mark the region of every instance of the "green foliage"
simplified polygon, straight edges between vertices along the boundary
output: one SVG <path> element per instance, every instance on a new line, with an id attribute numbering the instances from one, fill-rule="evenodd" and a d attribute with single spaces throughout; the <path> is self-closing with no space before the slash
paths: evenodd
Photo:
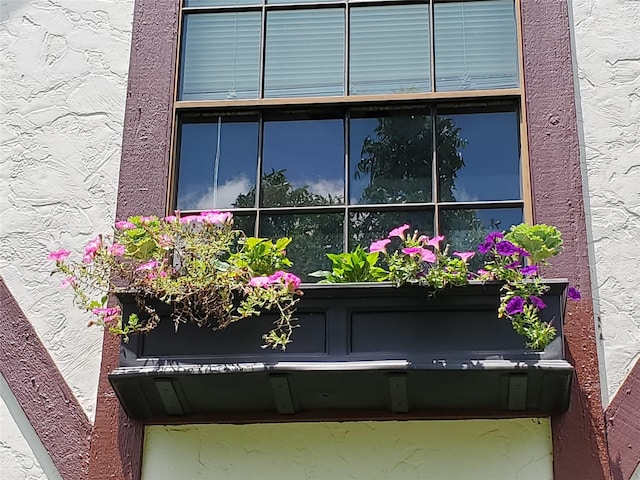
<path id="1" fill-rule="evenodd" d="M 385 280 L 389 274 L 383 269 L 376 266 L 379 255 L 378 253 L 367 253 L 359 245 L 354 251 L 345 253 L 335 254 L 326 254 L 332 263 L 332 271 L 319 271 L 309 274 L 314 277 L 325 278 L 319 283 L 341 283 L 364 282 L 375 282 Z"/>
<path id="2" fill-rule="evenodd" d="M 563 243 L 560 231 L 556 227 L 543 224 L 530 225 L 526 224 L 521 224 L 516 226 L 512 226 L 510 231 L 505 235 L 505 239 L 525 249 L 530 255 L 530 261 L 535 264 L 546 264 L 546 260 L 561 253 Z"/>
<path id="3" fill-rule="evenodd" d="M 93 315 L 91 322 L 125 338 L 132 333 L 150 331 L 161 319 L 153 307 L 153 300 L 160 300 L 174 307 L 172 317 L 176 324 L 189 321 L 201 326 L 213 324 L 214 328 L 224 328 L 231 323 L 268 310 L 280 313 L 274 328 L 263 336 L 267 346 L 285 349 L 294 328 L 293 315 L 300 294 L 298 278 L 281 270 L 291 265 L 285 250 L 292 239 L 281 238 L 276 241 L 244 236 L 243 232 L 234 229 L 231 213 L 204 212 L 200 215 L 184 217 L 174 216 L 164 218 L 135 216 L 116 224 L 113 236 L 99 235 L 87 245 L 82 261 L 65 260 L 71 252 L 63 251 L 53 252 L 49 257 L 56 260 L 57 271 L 67 277 L 64 283 L 73 288 L 77 305 Z M 120 307 L 107 307 L 108 294 L 127 292 L 133 294 L 142 315 L 133 314 L 123 320 Z"/>

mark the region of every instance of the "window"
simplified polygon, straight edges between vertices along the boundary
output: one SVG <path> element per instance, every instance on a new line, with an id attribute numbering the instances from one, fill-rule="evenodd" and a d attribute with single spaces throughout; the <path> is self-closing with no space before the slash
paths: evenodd
<path id="1" fill-rule="evenodd" d="M 295 240 L 288 252 L 300 274 L 327 267 L 325 253 L 338 252 L 385 236 L 394 226 L 404 223 L 429 234 L 445 234 L 454 249 L 473 248 L 490 229 L 505 228 L 522 221 L 525 209 L 521 139 L 521 100 L 515 0 L 421 1 L 321 0 L 184 0 L 176 109 L 175 206 L 182 211 L 221 209 L 234 211 L 237 225 L 248 233 L 263 236 L 292 236 Z"/>

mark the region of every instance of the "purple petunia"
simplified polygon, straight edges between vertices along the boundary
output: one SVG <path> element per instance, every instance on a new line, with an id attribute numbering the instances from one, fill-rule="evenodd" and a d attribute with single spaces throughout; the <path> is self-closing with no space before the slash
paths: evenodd
<path id="1" fill-rule="evenodd" d="M 504 240 L 496 243 L 496 251 L 499 255 L 504 256 L 510 256 L 518 252 L 518 247 L 508 241 Z"/>
<path id="2" fill-rule="evenodd" d="M 521 269 L 521 271 L 522 275 L 526 276 L 530 276 L 538 274 L 537 273 L 537 266 L 533 265 L 529 265 L 531 266 L 526 266 Z"/>
<path id="3" fill-rule="evenodd" d="M 488 253 L 493 246 L 493 243 L 485 241 L 477 247 L 478 251 L 480 254 L 484 254 Z"/>
<path id="4" fill-rule="evenodd" d="M 567 294 L 569 299 L 574 300 L 579 300 L 581 299 L 581 295 L 579 291 L 575 288 L 573 287 L 569 287 L 568 290 Z"/>
<path id="5" fill-rule="evenodd" d="M 525 301 L 522 297 L 516 296 L 509 300 L 506 306 L 506 310 L 507 315 L 512 316 L 523 312 Z"/>
<path id="6" fill-rule="evenodd" d="M 529 298 L 532 305 L 541 310 L 542 309 L 546 308 L 546 304 L 542 301 L 542 299 L 536 296 L 532 295 Z"/>

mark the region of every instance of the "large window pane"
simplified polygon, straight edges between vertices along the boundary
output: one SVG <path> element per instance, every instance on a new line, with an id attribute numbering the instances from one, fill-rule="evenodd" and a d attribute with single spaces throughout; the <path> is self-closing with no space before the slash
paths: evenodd
<path id="1" fill-rule="evenodd" d="M 344 204 L 344 128 L 342 119 L 330 119 L 279 121 L 264 121 L 262 193 L 261 207 L 292 206 L 335 205 Z"/>
<path id="2" fill-rule="evenodd" d="M 423 202 L 432 202 L 432 135 L 431 116 L 422 112 L 380 112 L 371 116 L 359 118 L 352 118 L 350 124 L 350 189 L 349 198 L 351 204 L 377 204 Z"/>
<path id="3" fill-rule="evenodd" d="M 331 263 L 326 256 L 327 253 L 339 253 L 343 251 L 343 214 L 327 214 L 269 215 L 263 214 L 260 218 L 260 225 L 259 230 L 260 236 L 269 238 L 292 237 L 293 241 L 287 249 L 287 255 L 294 264 L 292 271 L 301 277 L 304 282 L 315 282 L 319 279 L 307 275 L 318 270 L 330 270 Z"/>
<path id="4" fill-rule="evenodd" d="M 411 227 L 408 233 L 411 234 L 416 230 L 431 237 L 434 231 L 433 216 L 433 209 L 426 210 L 411 211 L 389 212 L 370 211 L 364 212 L 354 212 L 349 215 L 349 249 L 352 249 L 359 245 L 363 247 L 367 251 L 372 242 L 378 240 L 386 238 L 391 230 L 402 225 L 407 224 Z"/>
<path id="5" fill-rule="evenodd" d="M 195 7 L 218 6 L 248 5 L 261 5 L 263 0 L 185 0 L 185 7 Z"/>
<path id="6" fill-rule="evenodd" d="M 255 183 L 257 164 L 258 124 L 256 120 L 238 121 L 228 121 L 221 118 L 217 121 L 204 123 L 184 123 L 181 128 L 178 185 L 178 195 L 177 208 L 183 210 L 203 210 L 217 208 L 222 209 L 236 207 L 255 207 Z"/>
<path id="7" fill-rule="evenodd" d="M 509 88 L 518 86 L 518 56 L 514 0 L 485 0 L 479 1 L 438 3 L 434 4 L 436 76 L 436 90 L 441 91 Z"/>
<path id="8" fill-rule="evenodd" d="M 512 200 L 521 200 L 519 128 L 517 112 L 478 113 L 438 116 L 438 146 L 437 157 L 440 201 L 457 202 Z"/>
<path id="9" fill-rule="evenodd" d="M 185 16 L 179 95 L 180 100 L 258 98 L 261 12 L 244 12 L 237 13 L 192 14 Z"/>
<path id="10" fill-rule="evenodd" d="M 340 95 L 344 95 L 344 9 L 321 9 L 273 11 L 267 13 L 265 80 L 265 97 L 286 97 Z"/>
<path id="11" fill-rule="evenodd" d="M 392 5 L 375 7 L 353 7 L 350 12 L 350 94 L 367 94 L 430 91 L 429 5 Z"/>

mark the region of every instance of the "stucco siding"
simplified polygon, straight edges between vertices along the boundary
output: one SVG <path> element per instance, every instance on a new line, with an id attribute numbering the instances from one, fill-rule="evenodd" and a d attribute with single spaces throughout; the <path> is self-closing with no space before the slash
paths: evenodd
<path id="1" fill-rule="evenodd" d="M 578 105 L 584 142 L 582 148 L 586 170 L 586 198 L 589 214 L 587 221 L 592 240 L 592 263 L 595 300 L 602 336 L 604 374 L 602 380 L 606 404 L 613 396 L 640 355 L 640 290 L 637 286 L 640 282 L 640 255 L 638 249 L 640 234 L 640 43 L 637 38 L 640 21 L 640 2 L 613 0 L 572 0 L 578 91 Z"/>
<path id="2" fill-rule="evenodd" d="M 146 428 L 142 480 L 156 480 L 182 478 L 215 478 L 219 480 L 245 480 L 265 478 L 323 480 L 367 479 L 372 480 L 441 480 L 470 478 L 504 480 L 552 480 L 552 453 L 550 424 L 548 419 L 526 419 L 506 420 L 309 423 L 246 425 L 153 426 Z"/>

